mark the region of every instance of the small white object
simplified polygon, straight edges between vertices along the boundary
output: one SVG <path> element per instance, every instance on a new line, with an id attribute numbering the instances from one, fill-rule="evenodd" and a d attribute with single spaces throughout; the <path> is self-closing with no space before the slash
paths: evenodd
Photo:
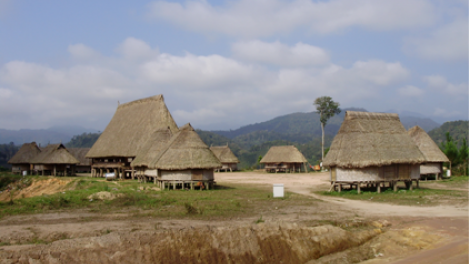
<path id="1" fill-rule="evenodd" d="M 115 178 L 115 173 L 105 173 L 105 176 L 106 180 L 110 180 Z"/>
<path id="2" fill-rule="evenodd" d="M 451 170 L 447 170 L 447 177 L 450 177 L 451 175 Z"/>
<path id="3" fill-rule="evenodd" d="M 27 173 L 27 171 L 23 171 L 22 174 L 23 176 L 27 176 L 28 171 Z"/>
<path id="4" fill-rule="evenodd" d="M 284 197 L 284 184 L 273 184 L 273 197 Z"/>

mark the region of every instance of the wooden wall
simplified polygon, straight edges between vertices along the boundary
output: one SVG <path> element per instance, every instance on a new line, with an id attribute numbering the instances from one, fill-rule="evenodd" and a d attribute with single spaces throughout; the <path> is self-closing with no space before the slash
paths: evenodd
<path id="1" fill-rule="evenodd" d="M 402 180 L 419 179 L 420 175 L 420 165 L 402 164 L 393 165 L 378 167 L 370 167 L 358 169 L 347 169 L 339 168 L 335 167 L 330 169 L 330 180 L 338 182 L 353 182 L 384 181 L 393 181 Z"/>

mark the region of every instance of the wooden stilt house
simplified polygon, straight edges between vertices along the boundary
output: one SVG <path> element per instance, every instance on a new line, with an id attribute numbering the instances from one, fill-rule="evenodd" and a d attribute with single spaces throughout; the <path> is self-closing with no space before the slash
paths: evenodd
<path id="1" fill-rule="evenodd" d="M 226 173 L 228 169 L 231 172 L 238 169 L 237 168 L 237 164 L 241 162 L 238 159 L 231 150 L 228 145 L 224 146 L 211 146 L 210 149 L 219 160 L 222 164 L 222 168 L 221 169 L 217 169 L 217 171 L 224 170 L 225 170 Z"/>
<path id="2" fill-rule="evenodd" d="M 424 156 L 426 161 L 425 163 L 420 165 L 420 174 L 424 176 L 427 180 L 427 175 L 436 175 L 436 179 L 442 177 L 442 166 L 444 162 L 449 162 L 449 160 L 445 154 L 439 148 L 434 141 L 423 129 L 418 126 L 414 126 L 408 130 L 408 133 L 421 152 Z"/>
<path id="3" fill-rule="evenodd" d="M 222 164 L 194 130 L 190 124 L 187 124 L 180 128 L 178 132 L 173 135 L 163 147 L 159 145 L 155 147 L 150 147 L 147 152 L 143 152 L 137 156 L 131 166 L 136 167 L 146 167 L 138 173 L 143 173 L 145 177 L 153 177 L 156 183 L 158 180 L 159 185 L 162 189 L 169 188 L 189 188 L 193 189 L 196 185 L 200 188 L 211 189 L 214 181 L 214 169 L 222 168 Z M 169 138 L 162 132 L 155 141 L 162 142 Z"/>
<path id="4" fill-rule="evenodd" d="M 344 120 L 338 133 L 335 137 L 322 165 L 330 168 L 330 177 L 332 185 L 340 190 L 343 185 L 357 188 L 359 192 L 362 185 L 375 186 L 379 192 L 381 187 L 387 184 L 396 190 L 396 184 L 402 180 L 410 189 L 412 181 L 419 183 L 420 171 L 420 164 L 426 161 L 424 157 L 405 129 L 400 121 L 398 114 L 378 113 L 346 111 Z"/>
<path id="5" fill-rule="evenodd" d="M 22 174 L 26 171 L 26 174 L 31 174 L 32 170 L 32 166 L 31 163 L 32 161 L 41 151 L 37 145 L 35 141 L 30 143 L 24 143 L 17 153 L 7 162 L 12 165 L 12 173 L 17 173 Z"/>
<path id="6" fill-rule="evenodd" d="M 135 170 L 131 165 L 132 162 L 150 140 L 155 131 L 164 128 L 169 128 L 172 134 L 178 133 L 178 128 L 169 111 L 164 101 L 163 94 L 143 99 L 119 105 L 113 117 L 108 125 L 85 157 L 92 159 L 91 166 L 92 172 L 92 176 L 102 177 L 107 172 L 114 172 L 117 177 L 128 176 L 134 177 Z"/>
<path id="7" fill-rule="evenodd" d="M 292 146 L 272 146 L 260 162 L 265 165 L 265 170 L 268 172 L 276 172 L 280 171 L 287 172 L 300 172 L 303 164 L 305 173 L 307 171 L 306 164 L 307 160 L 304 156 L 296 147 L 291 145 Z"/>
<path id="8" fill-rule="evenodd" d="M 66 148 L 63 144 L 52 144 L 45 147 L 39 154 L 35 156 L 31 162 L 33 166 L 32 170 L 41 175 L 66 176 L 71 176 L 75 175 L 75 166 L 80 163 Z"/>
<path id="9" fill-rule="evenodd" d="M 86 159 L 86 154 L 89 152 L 90 148 L 68 148 L 69 151 L 80 163 L 75 166 L 75 172 L 86 173 L 90 173 L 91 171 L 91 159 L 87 158 Z"/>

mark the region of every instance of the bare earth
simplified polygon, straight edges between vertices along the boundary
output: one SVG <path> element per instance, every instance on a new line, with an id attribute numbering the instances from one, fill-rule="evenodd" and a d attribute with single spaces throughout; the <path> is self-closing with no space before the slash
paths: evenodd
<path id="1" fill-rule="evenodd" d="M 0 222 L 0 242 L 8 241 L 10 245 L 0 247 L 0 263 L 14 263 L 18 262 L 33 263 L 37 260 L 45 260 L 36 263 L 87 262 L 91 263 L 120 262 L 177 263 L 193 262 L 192 258 L 202 258 L 202 255 L 207 254 L 205 263 L 240 263 L 244 262 L 273 263 L 288 259 L 300 262 L 327 254 L 328 249 L 350 243 L 354 244 L 364 240 L 368 242 L 359 247 L 307 262 L 311 264 L 326 263 L 346 263 L 340 259 L 355 259 L 360 251 L 364 255 L 371 254 L 376 257 L 362 263 L 469 263 L 469 257 L 469 209 L 468 205 L 453 206 L 449 205 L 422 207 L 393 205 L 366 201 L 351 200 L 317 195 L 311 191 L 328 190 L 330 186 L 328 173 L 267 174 L 263 172 L 236 172 L 234 173 L 216 173 L 215 177 L 218 184 L 230 183 L 258 185 L 264 188 L 272 188 L 272 184 L 283 183 L 287 191 L 304 195 L 321 202 L 316 207 L 298 206 L 281 210 L 277 208 L 265 208 L 260 211 L 265 222 L 263 225 L 252 225 L 256 218 L 251 217 L 214 221 L 171 219 L 134 218 L 127 212 L 117 212 L 113 214 L 103 214 L 86 211 L 77 211 L 15 216 L 3 218 Z M 313 228 L 302 227 L 302 223 L 315 220 L 332 220 L 341 222 L 346 219 L 392 223 L 381 236 L 381 229 L 353 234 L 332 226 Z M 212 241 L 221 250 L 217 253 L 205 252 L 200 246 L 189 253 L 180 251 L 180 258 L 160 254 L 158 259 L 146 259 L 146 255 L 153 255 L 152 247 L 161 247 L 158 241 L 145 241 L 150 235 L 162 237 L 162 241 L 171 236 L 172 243 L 167 246 L 174 248 L 192 247 L 193 241 Z M 307 246 L 306 242 L 313 234 L 321 239 L 310 243 L 320 243 L 318 247 L 326 252 L 310 252 L 310 256 L 304 255 L 302 248 Z M 281 254 L 292 254 L 281 250 L 288 245 L 274 243 L 290 238 L 299 255 L 294 258 Z M 263 252 L 257 260 L 234 256 L 242 252 Z M 130 251 L 133 247 L 125 246 L 136 241 L 143 250 L 136 252 Z M 259 242 L 247 246 L 238 243 L 251 237 Z M 80 259 L 81 251 L 96 256 L 96 259 Z M 32 245 L 31 240 L 46 241 L 56 241 L 46 245 Z M 431 182 L 430 186 L 443 189 L 448 187 Z M 192 256 L 187 259 L 183 257 L 198 251 L 199 256 Z M 338 238 L 334 244 L 325 234 Z M 458 186 L 458 190 L 468 190 L 468 186 Z M 47 193 L 63 190 L 55 187 Z M 33 252 L 39 252 L 48 256 L 40 256 Z M 294 237 L 303 242 L 294 243 Z M 9 260 L 1 260 L 2 256 L 7 256 Z M 189 237 L 189 242 L 180 238 Z M 295 237 L 291 232 L 297 232 Z"/>

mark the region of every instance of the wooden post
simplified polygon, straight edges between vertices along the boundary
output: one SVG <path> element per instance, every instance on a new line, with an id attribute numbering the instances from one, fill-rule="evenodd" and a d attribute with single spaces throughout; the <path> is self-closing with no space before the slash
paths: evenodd
<path id="1" fill-rule="evenodd" d="M 381 185 L 379 182 L 377 185 L 377 193 L 381 193 Z"/>
<path id="2" fill-rule="evenodd" d="M 194 182 L 191 181 L 190 184 L 190 189 L 193 190 L 194 190 Z"/>
<path id="3" fill-rule="evenodd" d="M 102 168 L 100 168 L 100 173 L 99 177 L 103 177 L 103 173 L 104 173 Z"/>
<path id="4" fill-rule="evenodd" d="M 131 167 L 131 177 L 133 181 L 134 179 L 134 167 Z"/>
<path id="5" fill-rule="evenodd" d="M 419 189 L 419 180 L 420 179 L 416 180 L 416 188 Z"/>
<path id="6" fill-rule="evenodd" d="M 361 184 L 359 181 L 357 184 L 357 191 L 359 195 L 361 192 Z"/>
<path id="7" fill-rule="evenodd" d="M 43 169 L 42 172 L 42 176 L 46 175 L 45 174 Z"/>
<path id="8" fill-rule="evenodd" d="M 412 181 L 409 181 L 409 190 L 412 191 L 413 189 L 412 185 Z"/>
<path id="9" fill-rule="evenodd" d="M 338 183 L 338 192 L 341 193 L 342 186 L 341 183 Z"/>
<path id="10" fill-rule="evenodd" d="M 53 170 L 53 176 L 56 176 L 56 165 L 54 165 Z"/>
<path id="11" fill-rule="evenodd" d="M 393 191 L 396 192 L 397 192 L 398 186 L 397 187 L 398 183 L 399 182 L 395 181 L 391 184 L 393 184 Z"/>
<path id="12" fill-rule="evenodd" d="M 177 189 L 176 188 L 176 182 L 173 182 L 173 190 Z"/>

